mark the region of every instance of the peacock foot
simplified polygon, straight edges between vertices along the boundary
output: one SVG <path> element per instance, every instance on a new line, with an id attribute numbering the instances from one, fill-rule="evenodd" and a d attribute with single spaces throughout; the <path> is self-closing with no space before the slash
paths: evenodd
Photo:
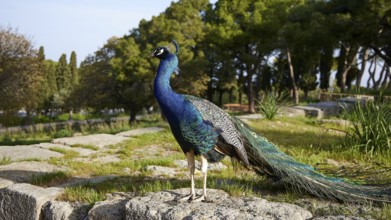
<path id="1" fill-rule="evenodd" d="M 208 202 L 207 198 L 205 198 L 207 197 L 203 195 L 197 198 L 192 200 L 191 202 Z"/>
<path id="2" fill-rule="evenodd" d="M 177 202 L 209 202 L 209 200 L 207 200 L 206 196 L 203 195 L 196 198 L 197 197 L 193 194 L 192 194 L 185 196 L 178 199 Z"/>
<path id="3" fill-rule="evenodd" d="M 193 201 L 195 198 L 196 197 L 195 194 L 189 194 L 189 195 L 182 197 L 177 200 L 177 202 L 180 202 Z"/>

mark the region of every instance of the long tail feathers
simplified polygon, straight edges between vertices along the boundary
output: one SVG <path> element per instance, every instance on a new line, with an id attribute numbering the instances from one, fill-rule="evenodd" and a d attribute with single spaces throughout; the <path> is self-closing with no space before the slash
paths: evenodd
<path id="1" fill-rule="evenodd" d="M 349 202 L 364 202 L 368 201 L 391 202 L 391 189 L 382 187 L 366 186 L 350 183 L 341 179 L 326 176 L 318 172 L 313 167 L 298 162 L 288 155 L 284 153 L 273 144 L 261 136 L 257 134 L 249 127 L 239 119 L 233 118 L 234 123 L 242 138 L 251 166 L 259 173 L 265 174 L 269 176 L 278 178 L 289 185 L 299 189 L 303 189 L 308 192 L 318 197 Z"/>

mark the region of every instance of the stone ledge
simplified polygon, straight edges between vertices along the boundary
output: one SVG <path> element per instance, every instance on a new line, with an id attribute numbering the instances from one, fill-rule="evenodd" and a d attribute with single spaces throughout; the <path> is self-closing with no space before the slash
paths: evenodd
<path id="1" fill-rule="evenodd" d="M 20 184 L 14 184 L 0 190 L 0 205 L 1 209 L 0 215 L 0 219 L 30 219 L 37 220 L 41 219 L 41 209 L 44 204 L 49 201 L 57 197 L 64 189 L 58 188 L 44 188 L 28 184 L 22 183 Z"/>

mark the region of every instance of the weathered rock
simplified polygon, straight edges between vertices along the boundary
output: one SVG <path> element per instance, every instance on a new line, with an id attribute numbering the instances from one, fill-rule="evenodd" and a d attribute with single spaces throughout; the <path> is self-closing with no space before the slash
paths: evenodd
<path id="1" fill-rule="evenodd" d="M 43 215 L 43 220 L 82 220 L 86 218 L 88 214 L 88 210 L 90 206 L 88 204 L 80 203 L 72 203 L 61 201 L 49 201 L 44 205 L 42 209 Z"/>
<path id="2" fill-rule="evenodd" d="M 91 220 L 120 220 L 124 219 L 125 215 L 125 205 L 127 201 L 128 200 L 122 199 L 117 199 L 113 200 L 108 200 L 100 202 L 95 203 L 95 204 L 92 209 L 88 212 L 88 219 Z"/>
<path id="3" fill-rule="evenodd" d="M 164 219 L 168 220 L 173 219 L 293 219 L 298 220 L 311 218 L 312 214 L 308 211 L 295 205 L 290 204 L 269 202 L 263 199 L 255 197 L 239 198 L 229 196 L 226 192 L 219 190 L 208 189 L 208 199 L 211 202 L 177 203 L 178 199 L 188 194 L 189 189 L 180 189 L 151 193 L 143 197 L 136 197 L 128 201 L 126 205 L 126 220 L 141 219 Z"/>
<path id="4" fill-rule="evenodd" d="M 373 207 L 368 207 L 369 204 L 355 204 L 353 203 L 349 204 L 345 204 L 333 201 L 327 200 L 321 200 L 313 198 L 306 198 L 300 199 L 295 201 L 295 204 L 305 209 L 313 211 L 314 219 L 321 220 L 354 220 L 373 219 L 367 211 L 373 209 L 374 212 L 377 208 Z M 360 216 L 362 217 L 355 217 Z"/>
<path id="5" fill-rule="evenodd" d="M 174 177 L 179 171 L 177 169 L 169 167 L 158 166 L 150 165 L 152 166 L 147 166 L 145 169 L 152 172 L 152 176 L 163 176 Z"/>
<path id="6" fill-rule="evenodd" d="M 15 161 L 29 159 L 48 159 L 52 157 L 59 157 L 63 156 L 63 154 L 46 149 L 44 149 L 40 148 L 35 145 L 23 145 L 19 146 L 1 146 L 0 149 L 0 155 L 11 158 L 11 161 Z"/>
<path id="7" fill-rule="evenodd" d="M 252 120 L 257 119 L 261 119 L 264 117 L 260 114 L 249 114 L 245 115 L 241 115 L 236 117 L 240 119 L 244 120 L 242 119 L 247 119 L 248 121 L 248 119 Z"/>
<path id="8" fill-rule="evenodd" d="M 87 145 L 93 145 L 100 148 L 106 147 L 111 145 L 115 145 L 126 140 L 128 140 L 128 138 L 121 136 L 117 135 L 103 134 L 95 134 L 93 135 L 82 136 L 72 137 L 60 138 L 52 140 L 52 143 L 61 144 L 71 146 L 76 144 Z"/>
<path id="9" fill-rule="evenodd" d="M 365 218 L 356 217 L 350 216 L 346 216 L 341 215 L 337 216 L 325 216 L 321 217 L 313 218 L 313 220 L 365 220 Z"/>
<path id="10" fill-rule="evenodd" d="M 0 179 L 0 189 L 7 187 L 13 184 L 13 182 L 9 180 L 1 178 Z"/>
<path id="11" fill-rule="evenodd" d="M 14 184 L 6 188 L 0 189 L 0 204 L 1 210 L 0 215 L 0 219 L 30 219 L 37 220 L 41 218 L 41 208 L 47 201 L 52 200 L 59 195 L 63 190 L 59 188 L 44 188 L 28 184 Z"/>
<path id="12" fill-rule="evenodd" d="M 6 165 L 0 166 L 0 178 L 2 178 L 10 180 L 21 183 L 24 182 L 28 182 L 30 181 L 32 176 L 35 175 L 40 175 L 45 173 L 58 171 L 62 171 L 66 170 L 66 168 L 49 164 L 45 162 L 29 161 L 25 161 L 21 162 L 17 162 Z"/>
<path id="13" fill-rule="evenodd" d="M 222 163 L 220 162 L 216 163 L 208 163 L 208 170 L 211 171 L 220 171 L 228 168 Z M 188 165 L 186 160 L 176 160 L 174 161 L 175 165 L 176 165 L 181 168 L 187 168 L 188 166 Z M 196 169 L 201 170 L 201 163 L 199 161 L 195 161 L 195 165 Z"/>
<path id="14" fill-rule="evenodd" d="M 72 147 L 60 144 L 48 143 L 42 143 L 35 146 L 45 149 L 56 148 L 62 149 L 65 150 L 74 151 L 78 152 L 80 156 L 88 156 L 92 154 L 96 153 L 96 151 L 89 149 L 74 147 Z"/>
<path id="15" fill-rule="evenodd" d="M 122 160 L 116 155 L 104 155 L 106 156 L 89 157 L 77 158 L 73 160 L 76 161 L 87 162 L 98 163 L 104 164 L 109 163 L 119 162 Z"/>
<path id="16" fill-rule="evenodd" d="M 115 135 L 126 137 L 130 137 L 137 136 L 149 133 L 154 133 L 159 132 L 165 130 L 164 128 L 156 127 L 149 127 L 145 128 L 140 128 L 131 130 L 118 133 Z"/>
<path id="17" fill-rule="evenodd" d="M 116 192 L 114 193 L 110 193 L 106 194 L 106 199 L 105 201 L 97 202 L 93 207 L 88 213 L 88 219 L 91 220 L 120 220 L 125 219 L 125 205 L 128 200 L 134 197 L 135 193 L 131 192 Z"/>
<path id="18" fill-rule="evenodd" d="M 296 106 L 290 107 L 292 106 L 284 106 L 280 108 L 279 113 L 282 115 L 288 116 L 288 117 L 305 116 L 306 114 L 305 115 L 305 111 L 304 109 L 296 108 Z"/>

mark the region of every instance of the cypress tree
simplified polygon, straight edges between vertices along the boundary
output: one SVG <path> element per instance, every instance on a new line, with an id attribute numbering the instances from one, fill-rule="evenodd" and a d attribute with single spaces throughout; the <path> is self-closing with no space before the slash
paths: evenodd
<path id="1" fill-rule="evenodd" d="M 70 87 L 71 80 L 69 67 L 68 67 L 66 58 L 66 54 L 62 54 L 59 60 L 56 70 L 56 78 L 57 88 L 59 92 L 63 90 L 68 90 Z"/>
<path id="2" fill-rule="evenodd" d="M 70 58 L 69 68 L 70 72 L 71 80 L 71 85 L 72 87 L 76 86 L 79 82 L 78 70 L 77 65 L 77 60 L 75 51 L 72 51 Z"/>

